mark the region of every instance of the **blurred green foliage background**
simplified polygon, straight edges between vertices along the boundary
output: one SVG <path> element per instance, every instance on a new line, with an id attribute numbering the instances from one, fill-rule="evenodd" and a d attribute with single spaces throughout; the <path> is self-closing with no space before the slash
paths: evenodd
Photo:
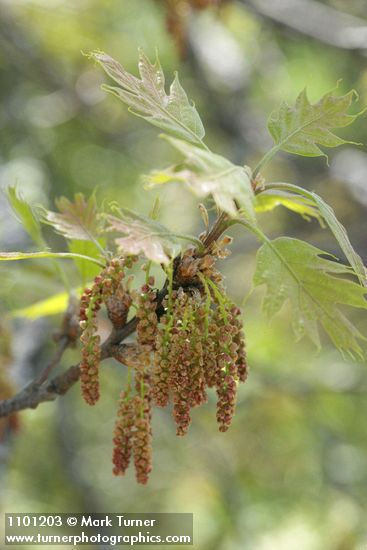
<path id="1" fill-rule="evenodd" d="M 234 424 L 226 435 L 217 432 L 214 394 L 206 406 L 194 411 L 193 424 L 187 437 L 177 438 L 169 410 L 154 412 L 154 470 L 147 488 L 136 485 L 132 470 L 124 479 L 112 477 L 110 455 L 116 403 L 126 372 L 112 361 L 102 368 L 102 400 L 92 410 L 83 404 L 76 386 L 62 399 L 21 414 L 21 428 L 16 435 L 7 435 L 0 444 L 1 512 L 122 512 L 194 512 L 195 547 L 201 550 L 362 550 L 367 545 L 366 518 L 367 496 L 366 364 L 344 360 L 327 342 L 319 356 L 306 340 L 295 344 L 286 309 L 269 325 L 260 312 L 261 291 L 255 291 L 245 303 L 244 319 L 252 374 L 241 390 Z M 306 84 L 312 101 L 333 87 L 341 77 L 340 93 L 354 87 L 360 95 L 360 105 L 367 105 L 367 24 L 364 0 L 317 2 L 286 1 L 269 3 L 254 0 L 225 2 L 220 10 L 184 10 L 187 35 L 184 56 L 166 29 L 167 2 L 148 0 L 131 1 L 91 0 L 0 0 L 0 187 L 17 184 L 26 200 L 52 208 L 56 196 L 97 191 L 98 200 L 117 200 L 120 204 L 148 213 L 158 192 L 144 192 L 139 175 L 174 161 L 174 154 L 147 123 L 132 116 L 117 99 L 106 96 L 99 87 L 106 77 L 81 52 L 99 48 L 120 60 L 129 71 L 136 72 L 137 50 L 140 45 L 152 58 L 157 47 L 167 79 L 178 69 L 183 86 L 193 98 L 206 127 L 208 146 L 236 162 L 253 166 L 271 142 L 266 130 L 266 117 L 283 99 L 292 100 Z M 15 387 L 21 387 L 43 368 L 53 351 L 52 332 L 58 325 L 59 316 L 32 321 L 11 317 L 10 312 L 63 290 L 47 260 L 1 266 L 2 339 L 12 343 L 12 361 L 1 360 L 3 370 L 7 361 Z M 318 192 L 333 207 L 366 264 L 367 156 L 365 146 L 331 151 L 329 168 L 323 159 L 308 159 L 279 155 L 263 173 L 274 181 L 289 181 Z M 250 236 L 236 229 L 232 256 L 222 264 L 230 295 L 240 304 L 251 288 L 257 242 Z M 329 232 L 280 208 L 270 214 L 262 214 L 262 221 L 270 236 L 285 234 L 303 238 L 332 253 L 342 255 Z M 203 230 L 195 199 L 177 185 L 163 190 L 161 219 L 171 230 L 196 234 Z M 32 245 L 0 193 L 0 241 L 2 250 L 27 250 Z M 365 116 L 342 136 L 367 143 Z M 49 244 L 59 250 L 66 249 L 63 239 L 49 234 Z M 65 367 L 77 361 L 77 352 L 68 350 L 62 362 Z M 366 335 L 367 320 L 356 315 L 355 322 Z M 80 284 L 77 273 L 68 262 L 68 272 L 75 285 Z"/>

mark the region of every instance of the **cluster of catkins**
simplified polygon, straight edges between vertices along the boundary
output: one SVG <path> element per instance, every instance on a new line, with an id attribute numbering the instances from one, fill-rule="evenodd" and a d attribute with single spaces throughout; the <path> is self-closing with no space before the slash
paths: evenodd
<path id="1" fill-rule="evenodd" d="M 225 432 L 230 425 L 234 412 L 236 400 L 237 382 L 246 380 L 248 371 L 240 309 L 230 301 L 223 290 L 220 273 L 214 269 L 215 256 L 207 255 L 201 258 L 195 258 L 193 249 L 189 249 L 184 255 L 178 267 L 175 278 L 179 286 L 166 296 L 163 302 L 164 311 L 157 328 L 154 352 L 154 362 L 152 382 L 153 401 L 156 405 L 164 407 L 171 401 L 173 405 L 173 414 L 177 427 L 177 435 L 185 435 L 191 422 L 190 411 L 193 407 L 201 405 L 207 401 L 207 388 L 215 387 L 217 394 L 217 419 L 220 431 Z"/>
<path id="2" fill-rule="evenodd" d="M 224 291 L 221 274 L 213 267 L 217 258 L 225 256 L 224 246 L 230 241 L 225 238 L 219 244 L 215 243 L 210 252 L 200 257 L 193 248 L 186 250 L 181 258 L 175 260 L 167 280 L 167 291 L 164 297 L 154 289 L 154 280 L 151 276 L 139 291 L 129 291 L 124 281 L 126 269 L 131 261 L 124 259 L 113 260 L 95 280 L 93 286 L 85 291 L 82 297 L 80 314 L 83 346 L 81 368 L 81 381 L 83 395 L 88 404 L 94 404 L 99 396 L 98 367 L 101 356 L 100 338 L 97 332 L 97 313 L 103 302 L 115 328 L 122 328 L 126 323 L 130 305 L 135 304 L 137 321 L 136 332 L 137 346 L 130 356 L 115 354 L 115 358 L 126 364 L 129 370 L 128 383 L 120 397 L 114 433 L 113 472 L 117 475 L 124 475 L 132 459 L 134 463 L 138 482 L 145 484 L 152 468 L 151 453 L 152 430 L 151 426 L 152 406 L 164 407 L 171 403 L 178 435 L 186 435 L 191 421 L 191 409 L 207 402 L 207 388 L 215 388 L 217 395 L 217 421 L 221 432 L 227 431 L 234 414 L 236 400 L 237 384 L 246 380 L 248 372 L 240 309 L 231 302 Z M 131 372 L 135 374 L 131 382 Z"/>

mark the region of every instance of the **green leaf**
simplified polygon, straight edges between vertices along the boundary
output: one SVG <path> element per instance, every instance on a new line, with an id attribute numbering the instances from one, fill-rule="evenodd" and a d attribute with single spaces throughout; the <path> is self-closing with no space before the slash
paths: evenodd
<path id="1" fill-rule="evenodd" d="M 262 197 L 266 197 L 271 192 L 280 193 L 278 192 L 287 193 L 292 201 L 300 200 L 301 199 L 308 202 L 314 210 L 317 209 L 318 216 L 327 224 L 334 235 L 341 249 L 345 255 L 362 285 L 367 286 L 367 278 L 366 269 L 361 258 L 354 249 L 350 241 L 344 226 L 338 221 L 332 208 L 319 196 L 315 192 L 310 192 L 296 185 L 285 183 L 272 183 L 267 185 L 265 191 L 261 192 L 257 195 L 256 199 L 261 201 Z"/>
<path id="2" fill-rule="evenodd" d="M 80 193 L 75 194 L 73 202 L 64 197 L 56 199 L 55 204 L 60 212 L 45 211 L 44 221 L 52 226 L 56 231 L 64 236 L 68 241 L 68 247 L 70 251 L 75 254 L 74 258 L 74 262 L 81 275 L 83 285 L 88 280 L 92 279 L 98 272 L 97 268 L 87 260 L 83 259 L 82 256 L 97 259 L 102 255 L 105 255 L 104 248 L 105 241 L 100 236 L 103 229 L 103 224 L 98 209 L 96 199 L 94 194 L 87 199 Z"/>
<path id="3" fill-rule="evenodd" d="M 64 197 L 56 199 L 55 204 L 60 212 L 45 211 L 45 222 L 53 226 L 53 228 L 67 239 L 73 239 L 91 241 L 95 242 L 102 229 L 97 206 L 95 196 L 91 195 L 87 201 L 82 193 L 77 193 L 74 197 L 74 203 Z"/>
<path id="4" fill-rule="evenodd" d="M 244 216 L 251 221 L 255 221 L 254 195 L 251 183 L 251 176 L 249 168 L 235 165 L 225 158 L 206 150 L 201 149 L 184 141 L 166 136 L 162 136 L 185 157 L 184 164 L 176 168 L 172 167 L 165 171 L 155 172 L 145 177 L 147 187 L 174 182 L 185 183 L 191 191 L 201 198 L 211 195 L 219 209 L 235 218 L 239 213 L 239 209 Z"/>
<path id="5" fill-rule="evenodd" d="M 68 292 L 64 292 L 53 295 L 44 300 L 35 303 L 29 306 L 19 309 L 12 311 L 12 317 L 25 317 L 31 319 L 36 319 L 40 317 L 53 315 L 65 312 L 67 308 L 69 303 L 70 295 Z M 76 292 L 79 296 L 81 293 L 81 289 L 76 289 Z"/>
<path id="6" fill-rule="evenodd" d="M 72 240 L 68 242 L 68 247 L 71 253 L 72 253 L 97 259 L 100 258 L 101 254 L 100 250 L 94 242 L 83 240 Z M 99 274 L 100 270 L 100 267 L 83 258 L 75 257 L 74 262 L 80 274 L 82 283 L 85 287 L 88 281 L 93 280 L 95 276 Z M 101 246 L 105 245 L 103 239 L 97 239 Z"/>
<path id="7" fill-rule="evenodd" d="M 107 225 L 107 231 L 113 231 L 127 235 L 124 237 L 119 237 L 114 240 L 121 251 L 126 254 L 133 255 L 144 254 L 146 258 L 155 262 L 167 264 L 171 257 L 175 256 L 179 249 L 174 235 L 168 231 L 168 229 L 156 221 L 136 213 L 126 208 L 118 208 L 119 217 L 111 215 L 106 215 Z"/>
<path id="8" fill-rule="evenodd" d="M 290 210 L 300 215 L 308 221 L 312 218 L 317 218 L 320 222 L 321 218 L 319 211 L 315 206 L 313 201 L 304 197 L 283 191 L 269 189 L 255 196 L 255 212 L 266 212 L 271 211 L 278 206 L 281 205 Z"/>
<path id="9" fill-rule="evenodd" d="M 298 339 L 306 333 L 316 345 L 320 346 L 318 323 L 319 321 L 337 348 L 352 355 L 362 355 L 359 340 L 365 339 L 337 307 L 338 304 L 367 309 L 367 302 L 365 297 L 367 290 L 355 282 L 341 277 L 351 275 L 351 269 L 335 261 L 319 257 L 325 252 L 305 242 L 295 239 L 282 237 L 272 241 L 267 239 L 258 252 L 256 271 L 254 277 L 254 286 L 265 284 L 267 289 L 263 304 L 264 311 L 271 317 L 278 312 L 287 300 L 291 302 L 293 317 L 293 327 Z"/>
<path id="10" fill-rule="evenodd" d="M 334 90 L 326 94 L 315 104 L 310 103 L 305 89 L 297 97 L 294 107 L 284 102 L 278 111 L 272 113 L 268 122 L 268 129 L 276 145 L 276 149 L 299 155 L 312 157 L 321 156 L 326 156 L 319 146 L 324 147 L 335 147 L 347 143 L 354 143 L 345 140 L 334 134 L 332 130 L 350 125 L 361 113 L 354 115 L 346 114 L 356 94 L 353 90 L 342 96 L 334 96 Z"/>
<path id="11" fill-rule="evenodd" d="M 139 64 L 140 80 L 124 69 L 122 65 L 104 52 L 92 52 L 88 55 L 100 64 L 108 75 L 117 83 L 120 87 L 102 86 L 105 90 L 112 93 L 128 105 L 132 113 L 143 118 L 152 124 L 173 135 L 194 143 L 204 146 L 202 142 L 205 132 L 202 122 L 194 106 L 189 100 L 179 81 L 177 73 L 170 87 L 169 96 L 165 90 L 165 78 L 158 57 L 153 65 L 141 50 L 139 57 Z"/>
<path id="12" fill-rule="evenodd" d="M 336 239 L 358 278 L 362 285 L 367 286 L 367 276 L 366 269 L 361 258 L 354 249 L 350 241 L 344 226 L 338 221 L 332 208 L 320 197 L 315 192 L 310 193 L 313 197 L 314 201 L 317 206 L 320 213 L 334 235 Z"/>
<path id="13" fill-rule="evenodd" d="M 40 223 L 32 208 L 25 200 L 15 186 L 7 186 L 7 196 L 10 204 L 15 212 L 19 217 L 19 219 L 25 229 L 35 243 L 40 246 L 44 246 L 44 241 L 42 236 Z"/>
<path id="14" fill-rule="evenodd" d="M 102 267 L 105 267 L 105 264 L 94 258 L 82 255 L 69 252 L 67 253 L 60 253 L 45 251 L 41 251 L 37 252 L 26 253 L 22 252 L 4 252 L 0 253 L 0 261 L 9 261 L 31 259 L 53 258 L 62 259 L 66 259 L 70 258 L 73 259 L 78 258 L 90 261 Z"/>

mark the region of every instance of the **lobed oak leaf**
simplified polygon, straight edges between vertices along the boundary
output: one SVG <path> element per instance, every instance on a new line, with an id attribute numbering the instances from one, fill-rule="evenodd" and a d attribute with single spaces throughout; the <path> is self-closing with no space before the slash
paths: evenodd
<path id="1" fill-rule="evenodd" d="M 195 107 L 189 100 L 179 81 L 177 73 L 170 87 L 168 95 L 165 90 L 165 78 L 158 57 L 153 65 L 141 49 L 139 57 L 139 65 L 140 79 L 129 73 L 123 66 L 110 56 L 102 52 L 92 52 L 88 55 L 100 64 L 105 71 L 120 87 L 103 86 L 104 90 L 110 92 L 127 104 L 132 113 L 143 118 L 152 124 L 169 133 L 193 143 L 201 145 L 205 132 L 201 119 Z"/>
<path id="2" fill-rule="evenodd" d="M 293 107 L 284 102 L 282 103 L 278 111 L 274 111 L 271 115 L 268 122 L 268 129 L 275 142 L 276 149 L 299 155 L 313 157 L 326 156 L 320 147 L 335 147 L 347 143 L 353 143 L 337 136 L 332 130 L 350 125 L 362 112 L 355 115 L 348 114 L 347 112 L 352 103 L 353 98 L 358 94 L 353 90 L 342 96 L 335 96 L 333 91 L 327 93 L 315 104 L 310 103 L 305 88 L 298 96 Z"/>
<path id="3" fill-rule="evenodd" d="M 131 255 L 137 255 L 141 253 L 148 259 L 155 262 L 167 264 L 172 256 L 176 254 L 178 250 L 176 239 L 165 227 L 158 222 L 149 218 L 143 216 L 125 208 L 119 209 L 119 217 L 112 215 L 106 215 L 107 226 L 106 230 L 125 234 L 127 236 L 121 237 L 117 237 L 115 241 L 118 247 L 123 253 Z"/>
<path id="4" fill-rule="evenodd" d="M 335 261 L 321 257 L 325 252 L 303 241 L 286 237 L 281 237 L 274 240 L 267 240 L 257 252 L 257 264 L 253 282 L 255 286 L 265 284 L 267 288 L 263 304 L 264 311 L 271 317 L 280 310 L 287 300 L 291 303 L 293 319 L 293 327 L 296 334 L 300 339 L 306 333 L 316 345 L 320 346 L 318 323 L 322 325 L 337 348 L 352 355 L 362 356 L 362 350 L 359 341 L 366 339 L 346 317 L 337 306 L 346 305 L 367 310 L 366 289 L 359 284 L 344 276 L 350 276 L 352 272 L 350 268 Z"/>
<path id="5" fill-rule="evenodd" d="M 101 223 L 98 212 L 95 196 L 93 194 L 87 200 L 82 193 L 75 194 L 73 202 L 64 197 L 57 198 L 55 202 L 59 212 L 55 212 L 47 210 L 45 212 L 45 222 L 53 226 L 55 230 L 66 238 L 80 240 L 93 241 L 99 236 L 101 228 Z"/>

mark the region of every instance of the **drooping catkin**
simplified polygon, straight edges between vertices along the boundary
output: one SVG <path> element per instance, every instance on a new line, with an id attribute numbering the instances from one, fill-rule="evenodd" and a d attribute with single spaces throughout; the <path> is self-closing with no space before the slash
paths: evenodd
<path id="1" fill-rule="evenodd" d="M 153 288 L 154 282 L 154 278 L 150 277 L 148 282 L 141 287 L 141 291 L 137 299 L 137 303 L 138 307 L 136 315 L 139 320 L 137 326 L 137 340 L 140 345 L 148 347 L 151 351 L 154 351 L 158 320 L 156 312 L 157 303 L 156 300 L 156 292 Z"/>
<path id="2" fill-rule="evenodd" d="M 132 453 L 133 443 L 133 429 L 135 422 L 135 406 L 134 399 L 132 398 L 130 389 L 121 393 L 115 425 L 113 441 L 113 471 L 114 475 L 124 475 L 129 465 Z"/>
<path id="3" fill-rule="evenodd" d="M 172 341 L 170 346 L 169 359 L 170 366 L 169 379 L 169 387 L 172 394 L 173 408 L 173 414 L 177 427 L 176 435 L 185 435 L 191 422 L 190 411 L 191 406 L 190 383 L 191 348 L 186 329 L 181 329 L 174 327 L 172 331 Z"/>
<path id="4" fill-rule="evenodd" d="M 82 394 L 85 401 L 90 405 L 94 405 L 99 398 L 99 378 L 98 374 L 101 351 L 100 346 L 100 338 L 97 332 L 97 312 L 99 311 L 102 300 L 101 293 L 101 282 L 100 278 L 96 278 L 94 284 L 91 289 L 86 289 L 81 297 L 80 316 L 80 326 L 82 330 L 80 339 L 82 343 L 82 359 L 80 365 L 80 369 L 81 373 L 80 377 Z"/>
<path id="5" fill-rule="evenodd" d="M 181 436 L 187 433 L 191 421 L 190 410 L 194 403 L 194 393 L 192 385 L 194 381 L 193 371 L 195 361 L 194 357 L 195 355 L 193 343 L 190 340 L 190 335 L 192 331 L 193 312 L 191 303 L 191 297 L 180 288 L 174 296 L 173 319 L 173 324 L 171 334 L 171 340 L 169 344 L 168 360 L 169 364 L 169 373 L 168 384 L 173 403 L 173 414 L 177 427 L 176 433 Z"/>
<path id="6" fill-rule="evenodd" d="M 204 357 L 203 361 L 204 365 L 204 374 L 206 385 L 210 388 L 214 387 L 217 379 L 218 365 L 217 359 L 220 352 L 219 346 L 220 324 L 221 320 L 218 314 L 218 308 L 208 310 L 207 329 L 207 335 L 205 339 L 204 352 Z"/>
<path id="7" fill-rule="evenodd" d="M 203 368 L 204 360 L 204 350 L 202 338 L 205 330 L 204 313 L 200 292 L 187 293 L 181 288 L 174 292 L 174 302 L 172 314 L 172 326 L 165 359 L 168 372 L 166 380 L 166 399 L 171 394 L 173 405 L 173 414 L 177 427 L 177 435 L 185 435 L 191 422 L 190 409 L 201 404 L 206 401 L 205 381 Z"/>
<path id="8" fill-rule="evenodd" d="M 153 363 L 153 379 L 152 392 L 154 403 L 160 407 L 165 407 L 169 401 L 169 386 L 168 382 L 169 378 L 169 359 L 168 357 L 169 351 L 166 334 L 169 321 L 167 317 L 163 316 L 159 321 L 155 342 L 155 351 Z"/>
<path id="9" fill-rule="evenodd" d="M 232 374 L 226 374 L 226 368 L 220 372 L 219 379 L 217 385 L 217 394 L 218 398 L 217 405 L 217 412 L 216 416 L 220 431 L 222 432 L 227 431 L 231 423 L 235 411 L 236 401 L 237 387 L 235 379 Z"/>
<path id="10" fill-rule="evenodd" d="M 142 484 L 146 484 L 150 473 L 152 469 L 152 450 L 151 445 L 152 439 L 151 416 L 151 398 L 150 375 L 139 370 L 135 371 L 135 383 L 134 388 L 130 387 L 130 381 L 126 390 L 121 393 L 115 425 L 113 441 L 113 473 L 116 475 L 124 475 L 132 458 L 134 463 L 137 481 Z"/>
<path id="11" fill-rule="evenodd" d="M 128 290 L 122 286 L 122 281 L 125 275 L 124 271 L 126 260 L 122 259 L 113 259 L 100 274 L 95 278 L 92 286 L 84 290 L 80 302 L 79 320 L 82 331 L 80 339 L 82 343 L 82 358 L 80 366 L 81 376 L 80 376 L 83 399 L 90 405 L 94 405 L 99 398 L 99 366 L 101 354 L 100 338 L 98 331 L 97 315 L 103 302 L 106 306 L 108 314 L 115 328 L 122 328 L 126 322 L 129 309 L 132 301 Z"/>
<path id="12" fill-rule="evenodd" d="M 135 415 L 133 446 L 134 463 L 137 482 L 145 485 L 148 481 L 149 475 L 152 469 L 152 449 L 151 404 L 150 374 L 139 372 L 136 372 L 136 395 L 134 399 Z"/>
<path id="13" fill-rule="evenodd" d="M 244 383 L 247 379 L 248 375 L 248 367 L 246 350 L 244 330 L 243 329 L 243 324 L 241 318 L 241 312 L 240 308 L 234 305 L 232 308 L 231 312 L 233 316 L 233 323 L 236 328 L 235 334 L 233 336 L 233 340 L 237 345 L 237 359 L 236 363 L 237 369 L 237 374 L 239 381 Z"/>
<path id="14" fill-rule="evenodd" d="M 217 349 L 216 354 L 216 376 L 214 377 L 213 369 L 206 373 L 211 385 L 215 385 L 218 397 L 217 406 L 217 420 L 220 431 L 226 431 L 231 423 L 235 411 L 237 390 L 237 382 L 246 382 L 248 370 L 245 348 L 245 339 L 241 319 L 240 321 L 241 310 L 236 306 L 224 295 L 223 300 L 217 306 L 213 315 L 217 328 L 216 344 Z"/>
<path id="15" fill-rule="evenodd" d="M 203 337 L 205 333 L 205 322 L 204 318 L 205 314 L 202 297 L 200 293 L 195 290 L 188 295 L 187 300 L 186 310 L 184 314 L 185 326 L 187 333 L 187 340 L 190 344 L 191 356 L 189 373 L 190 407 L 198 406 L 207 401 L 205 386 L 204 368 L 204 346 Z"/>

